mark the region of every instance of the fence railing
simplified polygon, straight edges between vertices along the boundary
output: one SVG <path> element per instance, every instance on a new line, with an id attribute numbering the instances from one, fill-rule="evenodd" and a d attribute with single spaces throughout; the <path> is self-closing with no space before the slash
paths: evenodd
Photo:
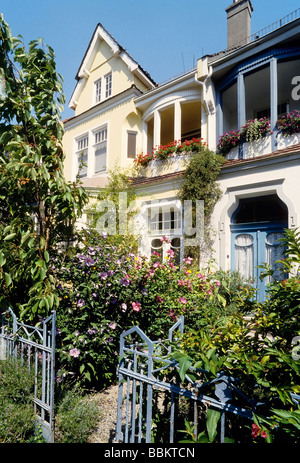
<path id="1" fill-rule="evenodd" d="M 45 440 L 50 443 L 54 442 L 54 392 L 55 370 L 55 347 L 56 325 L 56 313 L 54 312 L 42 323 L 41 327 L 27 325 L 19 321 L 11 309 L 7 309 L 9 310 L 1 316 L 0 335 L 0 360 L 13 359 L 19 359 L 22 365 L 27 365 L 28 369 L 34 371 L 34 388 L 33 405 L 37 420 L 42 429 Z"/>
<path id="2" fill-rule="evenodd" d="M 220 411 L 219 442 L 225 442 L 225 419 L 228 412 L 252 421 L 255 403 L 236 387 L 236 379 L 220 374 L 210 382 L 194 381 L 193 376 L 195 370 L 190 369 L 186 372 L 184 384 L 180 381 L 178 373 L 179 369 L 178 362 L 172 360 L 170 344 L 163 340 L 153 341 L 138 327 L 133 327 L 122 334 L 120 340 L 120 361 L 118 369 L 118 380 L 119 378 L 117 421 L 115 442 L 124 443 L 149 443 L 156 439 L 170 443 L 178 441 L 178 433 L 179 415 L 191 418 L 195 437 L 197 436 L 199 424 L 199 417 L 207 407 Z M 168 341 L 176 342 L 174 334 L 178 328 L 182 333 L 184 320 L 183 317 L 170 329 Z M 156 420 L 157 412 L 164 416 L 162 426 Z M 205 390 L 214 390 L 213 394 L 209 395 L 201 393 Z M 238 404 L 234 403 L 233 396 L 238 397 Z M 159 426 L 164 429 L 158 430 Z"/>
<path id="3" fill-rule="evenodd" d="M 268 34 L 282 27 L 291 22 L 300 18 L 300 8 L 299 8 L 285 16 L 271 24 L 258 31 L 254 33 L 250 36 L 250 40 L 251 42 Z"/>

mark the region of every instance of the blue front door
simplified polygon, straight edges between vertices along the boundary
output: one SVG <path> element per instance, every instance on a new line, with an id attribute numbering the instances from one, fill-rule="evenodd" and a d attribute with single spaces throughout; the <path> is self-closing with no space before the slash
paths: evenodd
<path id="1" fill-rule="evenodd" d="M 232 249 L 231 254 L 232 270 L 237 271 L 246 279 L 251 279 L 254 285 L 257 289 L 257 300 L 261 302 L 266 298 L 266 290 L 269 280 L 266 278 L 261 281 L 259 277 L 262 270 L 256 266 L 266 263 L 274 269 L 274 275 L 275 279 L 280 279 L 284 278 L 280 271 L 280 267 L 276 262 L 283 257 L 283 248 L 280 241 L 284 233 L 285 223 L 260 222 L 262 223 L 236 224 L 231 226 L 232 238 Z"/>

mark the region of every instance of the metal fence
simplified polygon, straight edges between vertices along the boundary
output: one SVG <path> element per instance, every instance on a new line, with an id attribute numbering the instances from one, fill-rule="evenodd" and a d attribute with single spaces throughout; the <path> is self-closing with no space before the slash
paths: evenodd
<path id="1" fill-rule="evenodd" d="M 194 381 L 193 375 L 197 369 L 189 369 L 186 373 L 184 384 L 180 381 L 178 373 L 179 369 L 179 363 L 171 360 L 171 343 L 161 340 L 152 342 L 145 333 L 137 327 L 133 327 L 122 334 L 120 340 L 120 361 L 118 369 L 118 403 L 116 433 L 115 441 L 121 443 L 177 442 L 185 438 L 182 433 L 178 434 L 186 418 L 190 418 L 195 438 L 200 431 L 199 425 L 206 413 L 207 407 L 220 411 L 218 439 L 221 443 L 225 442 L 226 426 L 226 417 L 228 413 L 237 415 L 248 424 L 253 417 L 254 402 L 238 389 L 235 379 L 221 374 L 209 382 Z M 177 329 L 183 332 L 184 319 L 182 317 L 169 331 L 168 341 L 176 342 L 174 335 Z M 198 373 L 205 372 L 205 370 L 197 370 Z M 209 391 L 210 396 L 202 392 Z"/>
<path id="2" fill-rule="evenodd" d="M 56 324 L 56 313 L 54 312 L 41 324 L 42 328 L 21 323 L 10 308 L 6 313 L 1 315 L 0 336 L 0 360 L 13 359 L 19 360 L 22 365 L 27 365 L 29 370 L 33 370 L 34 376 L 34 387 L 33 404 L 38 424 L 41 426 L 45 440 L 50 443 L 54 443 L 54 392 L 55 370 L 55 346 Z"/>

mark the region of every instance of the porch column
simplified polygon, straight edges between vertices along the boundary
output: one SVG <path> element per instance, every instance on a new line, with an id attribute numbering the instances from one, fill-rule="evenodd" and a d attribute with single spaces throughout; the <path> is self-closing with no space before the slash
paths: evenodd
<path id="1" fill-rule="evenodd" d="M 181 115 L 182 117 L 181 105 L 180 101 L 176 100 L 174 106 L 174 141 L 177 140 L 181 140 Z"/>
<path id="2" fill-rule="evenodd" d="M 143 153 L 147 153 L 148 149 L 148 125 L 146 121 L 143 121 L 142 126 L 142 151 Z"/>
<path id="3" fill-rule="evenodd" d="M 246 109 L 245 92 L 245 88 L 244 75 L 240 73 L 239 72 L 237 79 L 237 83 L 238 103 L 238 128 L 240 129 L 243 124 L 245 123 L 246 119 Z"/>
<path id="4" fill-rule="evenodd" d="M 220 91 L 218 91 L 216 95 L 216 125 L 217 125 L 216 129 L 217 137 L 216 144 L 218 144 L 220 138 L 223 134 L 223 110 L 222 99 L 222 95 Z"/>
<path id="5" fill-rule="evenodd" d="M 275 151 L 277 149 L 276 136 L 275 128 L 278 117 L 278 87 L 277 64 L 277 58 L 272 58 L 270 62 L 270 99 L 271 129 L 274 132 L 271 136 L 272 147 L 272 151 Z"/>
<path id="6" fill-rule="evenodd" d="M 159 146 L 160 146 L 161 142 L 160 143 L 161 137 L 161 115 L 159 111 L 160 110 L 155 110 L 154 115 L 154 126 L 153 147 L 155 148 Z"/>

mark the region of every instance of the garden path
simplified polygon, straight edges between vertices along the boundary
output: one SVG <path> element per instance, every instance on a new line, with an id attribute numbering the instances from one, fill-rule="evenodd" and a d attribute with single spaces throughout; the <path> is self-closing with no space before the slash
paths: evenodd
<path id="1" fill-rule="evenodd" d="M 112 385 L 106 389 L 96 394 L 95 394 L 94 398 L 99 407 L 99 410 L 101 415 L 98 427 L 91 435 L 88 440 L 89 443 L 112 443 L 115 436 L 116 425 L 117 411 L 118 385 Z"/>

